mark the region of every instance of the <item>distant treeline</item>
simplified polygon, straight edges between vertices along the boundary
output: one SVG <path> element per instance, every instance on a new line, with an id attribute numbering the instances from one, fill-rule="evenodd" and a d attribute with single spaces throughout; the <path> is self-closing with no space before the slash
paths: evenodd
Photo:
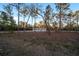
<path id="1" fill-rule="evenodd" d="M 44 28 L 48 31 L 61 31 L 59 30 L 64 31 L 62 30 L 71 31 L 79 31 L 79 10 L 74 11 L 76 12 L 73 11 L 69 8 L 70 4 L 71 3 L 55 3 L 55 6 L 57 7 L 55 7 L 57 11 L 55 13 L 53 8 L 49 3 L 45 8 L 45 9 L 44 11 L 40 5 L 42 4 L 33 4 L 35 3 L 31 4 L 19 3 L 10 3 L 12 4 L 8 3 L 10 4 L 4 4 L 3 6 L 3 10 L 0 11 L 0 31 L 10 31 L 25 30 L 31 30 L 35 28 Z M 16 24 L 16 21 L 14 19 L 14 14 L 17 12 L 17 18 L 18 24 Z M 43 19 L 41 20 L 43 21 L 39 22 L 39 26 L 38 23 L 35 22 L 39 20 L 36 19 L 40 17 L 39 16 Z M 28 24 L 28 23 L 31 18 L 33 24 Z M 23 17 L 23 21 L 21 23 L 20 18 L 21 17 Z M 15 10 L 16 12 L 14 12 Z"/>

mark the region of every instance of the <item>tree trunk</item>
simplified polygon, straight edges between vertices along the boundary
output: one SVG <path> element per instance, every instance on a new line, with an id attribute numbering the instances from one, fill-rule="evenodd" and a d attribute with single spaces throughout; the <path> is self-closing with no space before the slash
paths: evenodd
<path id="1" fill-rule="evenodd" d="M 20 7 L 19 6 L 19 2 L 17 8 L 18 6 L 18 32 L 19 30 L 19 15 L 20 17 L 19 11 Z"/>
<path id="2" fill-rule="evenodd" d="M 71 15 L 70 18 L 70 32 L 72 30 L 71 27 Z"/>
<path id="3" fill-rule="evenodd" d="M 25 21 L 25 16 L 23 17 L 24 19 L 23 29 L 25 32 L 25 24 L 26 26 Z"/>
<path id="4" fill-rule="evenodd" d="M 32 16 L 32 23 L 33 29 L 32 29 L 34 32 L 34 21 Z"/>
<path id="5" fill-rule="evenodd" d="M 61 31 L 61 7 L 60 9 L 60 15 L 59 13 L 60 17 L 59 26 L 59 31 Z"/>
<path id="6" fill-rule="evenodd" d="M 78 29 L 78 14 L 77 16 L 77 31 Z"/>
<path id="7" fill-rule="evenodd" d="M 30 18 L 30 16 L 29 16 L 27 21 L 27 25 Z"/>
<path id="8" fill-rule="evenodd" d="M 50 36 L 51 32 L 50 25 L 50 20 L 48 23 L 48 33 Z"/>

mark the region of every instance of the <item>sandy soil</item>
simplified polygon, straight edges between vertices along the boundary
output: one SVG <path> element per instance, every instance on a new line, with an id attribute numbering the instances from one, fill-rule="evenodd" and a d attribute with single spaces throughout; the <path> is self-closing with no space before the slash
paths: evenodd
<path id="1" fill-rule="evenodd" d="M 75 56 L 79 55 L 78 51 L 79 53 L 79 33 L 75 32 L 51 32 L 51 35 L 47 35 L 49 34 L 45 32 L 25 32 L 27 33 L 21 32 L 17 32 L 19 33 L 0 33 L 0 55 L 3 56 L 71 56 L 75 55 L 73 56 L 77 55 Z"/>

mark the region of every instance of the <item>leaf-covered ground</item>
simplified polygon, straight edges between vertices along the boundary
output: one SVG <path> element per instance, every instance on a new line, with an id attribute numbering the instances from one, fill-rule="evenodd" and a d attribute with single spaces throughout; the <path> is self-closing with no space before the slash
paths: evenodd
<path id="1" fill-rule="evenodd" d="M 0 33 L 0 55 L 3 56 L 8 56 L 6 55 L 11 56 L 74 56 L 72 55 L 76 56 L 74 55 L 79 55 L 79 33 L 75 32 L 52 32 L 51 35 L 48 35 L 48 33 L 42 32 L 19 32 L 17 33 Z"/>

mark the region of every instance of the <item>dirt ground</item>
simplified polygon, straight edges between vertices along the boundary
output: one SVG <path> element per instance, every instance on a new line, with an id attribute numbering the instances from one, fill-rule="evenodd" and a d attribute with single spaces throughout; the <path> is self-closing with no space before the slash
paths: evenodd
<path id="1" fill-rule="evenodd" d="M 3 56 L 78 56 L 79 54 L 79 33 L 75 32 L 51 32 L 51 33 L 49 36 L 48 33 L 44 32 L 19 32 L 17 33 L 0 33 L 0 55 Z"/>

